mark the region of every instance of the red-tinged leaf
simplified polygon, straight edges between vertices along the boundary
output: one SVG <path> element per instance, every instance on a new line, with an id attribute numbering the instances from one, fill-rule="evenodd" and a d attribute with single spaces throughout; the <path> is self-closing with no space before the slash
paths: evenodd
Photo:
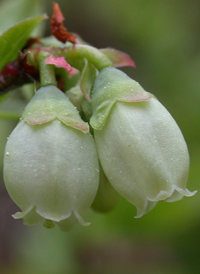
<path id="1" fill-rule="evenodd" d="M 112 61 L 114 67 L 121 67 L 128 66 L 135 67 L 135 63 L 134 62 L 129 55 L 124 52 L 114 49 L 110 48 L 106 48 L 104 49 L 100 49 L 101 52 Z"/>
<path id="2" fill-rule="evenodd" d="M 46 60 L 45 63 L 45 64 L 49 64 L 54 65 L 58 67 L 61 67 L 65 69 L 70 73 L 68 74 L 72 74 L 77 73 L 77 70 L 70 66 L 66 61 L 64 57 L 56 57 L 53 55 L 49 55 Z"/>
<path id="3" fill-rule="evenodd" d="M 60 41 L 64 43 L 68 41 L 74 44 L 76 43 L 76 38 L 73 34 L 69 33 L 65 27 L 64 26 L 62 22 L 64 21 L 64 17 L 60 9 L 58 4 L 57 3 L 53 3 L 53 15 L 51 21 L 51 29 L 52 35 L 53 35 Z"/>
<path id="4" fill-rule="evenodd" d="M 53 12 L 54 12 L 53 16 L 57 17 L 56 18 L 57 23 L 62 23 L 65 19 L 60 9 L 58 4 L 57 3 L 53 3 Z"/>

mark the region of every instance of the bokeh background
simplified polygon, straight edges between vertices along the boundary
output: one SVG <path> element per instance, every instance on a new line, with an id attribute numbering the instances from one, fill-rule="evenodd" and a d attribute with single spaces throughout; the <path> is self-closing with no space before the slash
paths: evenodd
<path id="1" fill-rule="evenodd" d="M 10 119 L 0 118 L 0 160 L 1 164 L 0 187 L 0 273 L 7 274 L 63 274 L 67 273 L 74 274 L 112 273 L 121 274 L 180 274 L 200 273 L 200 191 L 193 198 L 186 198 L 176 203 L 159 203 L 151 212 L 139 219 L 133 219 L 136 212 L 134 207 L 122 198 L 116 208 L 111 212 L 105 215 L 90 211 L 84 218 L 92 223 L 89 227 L 82 227 L 78 225 L 68 233 L 64 233 L 56 228 L 48 230 L 39 225 L 29 227 L 23 226 L 22 221 L 12 219 L 11 215 L 18 210 L 9 197 L 3 185 L 2 170 L 2 161 L 5 142 L 17 121 L 11 121 Z M 191 166 L 188 186 L 190 190 L 200 190 L 200 0 L 154 0 L 150 1 L 138 0 L 57 0 L 66 18 L 65 24 L 69 30 L 80 34 L 84 40 L 96 47 L 101 48 L 110 46 L 128 53 L 136 63 L 136 69 L 130 68 L 122 69 L 129 75 L 136 80 L 148 91 L 154 94 L 170 112 L 177 122 L 182 131 L 188 145 L 191 161 Z M 9 1 L 0 1 L 0 32 L 5 31 L 7 27 L 24 18 L 45 12 L 50 16 L 52 15 L 52 1 L 22 0 L 14 1 L 21 4 L 20 13 L 16 16 L 16 8 L 8 5 Z M 48 21 L 44 27 L 45 36 L 50 35 Z M 0 115 L 4 106 L 0 105 Z M 5 14 L 5 6 L 9 6 Z M 4 12 L 2 17 L 1 10 Z"/>

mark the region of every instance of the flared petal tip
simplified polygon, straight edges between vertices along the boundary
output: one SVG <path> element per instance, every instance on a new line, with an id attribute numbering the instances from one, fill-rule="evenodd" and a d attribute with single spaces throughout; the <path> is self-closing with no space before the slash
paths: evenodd
<path id="1" fill-rule="evenodd" d="M 55 227 L 57 224 L 59 228 L 64 231 L 70 231 L 76 223 L 80 223 L 83 226 L 88 226 L 91 224 L 89 223 L 84 221 L 77 211 L 68 212 L 65 216 L 63 215 L 59 216 L 56 214 L 40 212 L 36 207 L 37 206 L 31 206 L 24 211 L 13 214 L 12 217 L 15 219 L 23 219 L 24 223 L 24 224 L 29 226 L 34 225 L 42 221 L 43 219 L 43 226 L 49 229 Z"/>
<path id="2" fill-rule="evenodd" d="M 12 215 L 13 218 L 16 219 L 22 219 L 33 210 L 34 206 L 30 206 L 30 207 L 25 210 L 26 211 L 18 212 Z"/>
<path id="3" fill-rule="evenodd" d="M 13 218 L 16 219 L 23 219 L 24 223 L 24 224 L 29 226 L 34 225 L 40 222 L 40 221 L 44 218 L 40 216 L 36 211 L 36 207 L 34 206 L 30 206 L 29 208 L 24 211 L 20 212 L 18 212 L 12 215 Z"/>
<path id="4" fill-rule="evenodd" d="M 146 200 L 142 208 L 140 207 L 136 207 L 137 209 L 137 215 L 133 217 L 136 218 L 140 218 L 144 215 L 150 211 L 156 206 L 157 202 L 148 200 Z"/>
<path id="5" fill-rule="evenodd" d="M 171 197 L 172 193 L 173 195 L 174 190 L 172 187 L 171 190 L 161 190 L 156 196 L 152 198 L 148 198 L 149 201 L 154 202 L 164 201 L 170 197 Z"/>
<path id="6" fill-rule="evenodd" d="M 197 192 L 197 190 L 193 191 L 192 192 L 187 189 L 182 189 L 178 187 L 175 187 L 175 191 L 176 190 L 183 195 L 187 197 L 190 197 L 196 194 Z"/>
<path id="7" fill-rule="evenodd" d="M 157 203 L 157 202 L 162 201 L 172 202 L 181 200 L 184 196 L 189 197 L 190 197 L 196 194 L 197 192 L 198 191 L 194 191 L 192 192 L 187 189 L 183 189 L 176 186 L 175 188 L 170 191 L 165 191 L 161 190 L 154 198 L 148 198 L 142 205 L 138 206 L 136 206 L 137 210 L 137 216 L 133 217 L 136 218 L 140 218 L 145 214 L 152 210 Z"/>
<path id="8" fill-rule="evenodd" d="M 85 222 L 82 217 L 81 217 L 77 211 L 75 211 L 73 212 L 75 216 L 78 220 L 79 223 L 83 226 L 88 226 L 92 223 Z"/>

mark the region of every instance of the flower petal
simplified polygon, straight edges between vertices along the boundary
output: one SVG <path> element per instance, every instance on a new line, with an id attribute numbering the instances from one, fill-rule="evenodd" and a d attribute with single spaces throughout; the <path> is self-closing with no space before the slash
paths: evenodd
<path id="1" fill-rule="evenodd" d="M 9 152 L 9 156 L 5 156 L 4 161 L 4 178 L 8 192 L 17 205 L 22 209 L 23 213 L 19 217 L 19 213 L 14 217 L 22 218 L 31 211 L 34 205 L 37 213 L 44 218 L 50 220 L 57 222 L 69 217 L 73 210 L 81 223 L 81 217 L 79 217 L 78 212 L 82 212 L 89 208 L 96 194 L 99 180 L 98 163 L 94 141 L 91 135 L 69 127 L 57 120 L 53 121 L 45 124 L 31 126 L 23 121 L 19 123 L 10 136 L 6 146 L 6 152 Z"/>
<path id="2" fill-rule="evenodd" d="M 94 130 L 94 134 L 101 163 L 107 177 L 114 188 L 130 202 L 136 206 L 138 211 L 138 216 L 140 216 L 148 211 L 148 201 L 153 202 L 152 207 L 159 201 L 166 200 L 172 196 L 175 188 L 185 196 L 190 196 L 194 194 L 189 192 L 186 188 L 189 166 L 189 157 L 187 147 L 181 132 L 176 123 L 167 110 L 154 97 L 150 101 L 130 103 L 117 102 L 113 107 L 104 126 L 101 130 Z"/>

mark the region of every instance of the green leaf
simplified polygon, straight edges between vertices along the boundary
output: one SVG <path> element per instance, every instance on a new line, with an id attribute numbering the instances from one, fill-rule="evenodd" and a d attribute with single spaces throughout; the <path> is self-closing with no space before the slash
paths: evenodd
<path id="1" fill-rule="evenodd" d="M 90 94 L 92 86 L 93 86 L 95 79 L 97 74 L 96 69 L 93 65 L 88 62 L 86 58 L 85 62 L 85 66 L 82 72 L 81 78 L 80 81 L 80 87 L 83 94 L 88 101 L 91 102 Z"/>
<path id="2" fill-rule="evenodd" d="M 27 18 L 35 16 L 38 16 L 43 13 L 43 11 L 44 1 L 42 0 L 13 0 L 5 0 L 0 2 L 0 33 L 4 32 L 15 24 Z M 37 31 L 36 35 L 41 35 L 41 27 L 36 30 Z M 35 31 L 34 29 L 34 33 L 35 35 Z"/>
<path id="3" fill-rule="evenodd" d="M 43 20 L 47 18 L 46 14 L 41 16 L 35 17 L 34 17 L 26 19 L 15 25 L 0 36 L 0 72 L 4 66 L 9 62 L 13 61 L 17 56 L 18 55 L 18 51 L 23 48 L 35 27 Z"/>

